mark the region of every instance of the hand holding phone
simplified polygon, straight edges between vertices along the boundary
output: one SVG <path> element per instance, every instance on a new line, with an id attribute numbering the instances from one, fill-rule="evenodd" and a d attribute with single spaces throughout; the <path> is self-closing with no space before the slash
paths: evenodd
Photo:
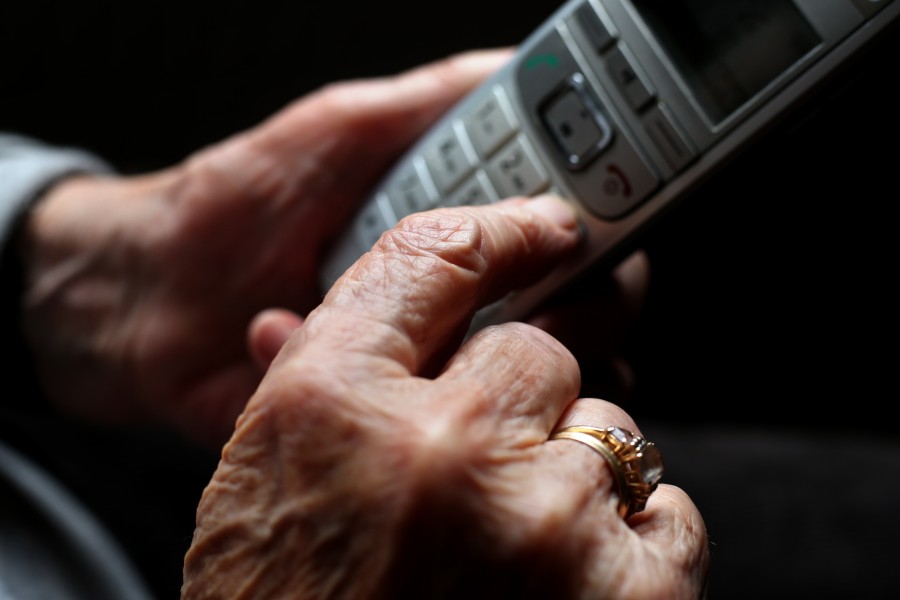
<path id="1" fill-rule="evenodd" d="M 509 197 L 551 192 L 573 201 L 586 232 L 586 242 L 576 256 L 534 286 L 514 293 L 477 314 L 473 327 L 522 318 L 549 295 L 592 270 L 610 268 L 633 250 L 642 233 L 707 179 L 837 77 L 877 39 L 896 29 L 900 3 L 889 0 L 569 0 L 525 40 L 510 63 L 456 106 L 404 156 L 373 193 L 333 249 L 320 276 L 325 288 L 403 216 L 441 206 L 478 205 Z"/>

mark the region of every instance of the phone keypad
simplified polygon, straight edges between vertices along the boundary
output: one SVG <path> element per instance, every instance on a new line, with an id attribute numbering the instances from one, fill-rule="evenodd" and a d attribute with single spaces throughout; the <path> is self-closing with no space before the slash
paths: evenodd
<path id="1" fill-rule="evenodd" d="M 388 196 L 397 219 L 409 214 L 433 208 L 443 199 L 442 204 L 452 206 L 488 204 L 510 196 L 531 196 L 546 190 L 550 184 L 548 172 L 529 141 L 522 135 L 503 88 L 498 85 L 471 109 L 458 116 L 434 133 L 404 169 L 393 175 L 387 186 Z M 392 227 L 394 222 L 386 222 L 384 228 Z"/>
<path id="2" fill-rule="evenodd" d="M 323 271 L 323 278 L 330 284 L 377 241 L 384 231 L 394 226 L 404 216 L 442 206 L 485 205 L 510 196 L 530 196 L 552 189 L 549 171 L 543 164 L 531 143 L 522 133 L 503 87 L 498 84 L 479 101 L 434 132 L 416 152 L 405 158 L 401 166 L 390 176 L 381 190 L 363 206 L 346 235 L 337 245 L 338 251 L 331 255 Z"/>

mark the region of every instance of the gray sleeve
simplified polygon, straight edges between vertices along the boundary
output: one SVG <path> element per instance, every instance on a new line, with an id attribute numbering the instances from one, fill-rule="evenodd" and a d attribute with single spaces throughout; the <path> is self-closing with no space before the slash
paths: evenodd
<path id="1" fill-rule="evenodd" d="M 151 600 L 153 596 L 136 566 L 117 540 L 78 497 L 0 437 L 0 546 L 0 600 L 20 600 L 49 598 L 72 600 L 84 598 L 118 600 Z M 104 161 L 88 152 L 75 148 L 55 147 L 27 137 L 0 132 L 0 354 L 4 355 L 7 392 L 0 399 L 0 419 L 2 435 L 18 440 L 30 431 L 20 423 L 41 425 L 48 421 L 40 388 L 32 374 L 27 347 L 22 337 L 18 320 L 18 303 L 21 287 L 19 265 L 10 250 L 15 226 L 35 199 L 61 178 L 77 173 L 112 173 L 113 169 Z"/>
<path id="2" fill-rule="evenodd" d="M 113 171 L 109 164 L 88 152 L 76 148 L 54 147 L 24 136 L 0 132 L 0 244 L 4 244 L 10 235 L 17 216 L 21 214 L 35 198 L 64 176 L 80 172 L 93 173 L 109 173 Z"/>
<path id="3" fill-rule="evenodd" d="M 21 290 L 23 285 L 21 267 L 12 243 L 16 227 L 34 200 L 53 184 L 65 176 L 80 172 L 95 173 L 113 172 L 108 163 L 80 149 L 55 147 L 24 136 L 0 132 L 0 352 L 7 362 L 8 383 L 16 392 L 4 395 L 0 402 L 0 410 L 9 408 L 35 410 L 43 409 L 43 397 L 29 361 L 30 354 L 21 332 L 20 313 Z"/>

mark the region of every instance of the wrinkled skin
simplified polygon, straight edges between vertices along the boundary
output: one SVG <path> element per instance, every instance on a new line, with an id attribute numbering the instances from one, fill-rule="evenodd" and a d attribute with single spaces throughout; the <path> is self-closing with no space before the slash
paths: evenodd
<path id="1" fill-rule="evenodd" d="M 241 418 L 199 506 L 196 534 L 186 558 L 183 598 L 698 598 L 702 593 L 707 558 L 704 522 L 688 496 L 664 484 L 650 497 L 646 510 L 625 521 L 618 514 L 611 472 L 599 455 L 572 440 L 547 440 L 554 427 L 573 424 L 618 425 L 639 432 L 632 420 L 619 407 L 597 399 L 578 398 L 581 374 L 574 358 L 553 336 L 521 322 L 487 328 L 459 346 L 460 336 L 474 310 L 511 288 L 542 274 L 577 243 L 575 219 L 556 198 L 531 201 L 513 200 L 489 207 L 435 211 L 408 218 L 351 268 L 285 344 Z"/>
<path id="2" fill-rule="evenodd" d="M 54 404 L 77 416 L 112 424 L 140 424 L 172 428 L 217 450 L 229 438 L 237 418 L 284 337 L 282 330 L 293 326 L 322 300 L 316 275 L 324 251 L 370 188 L 401 153 L 450 106 L 508 59 L 509 50 L 469 52 L 387 79 L 336 83 L 297 101 L 258 126 L 190 156 L 186 161 L 160 172 L 130 177 L 72 177 L 52 188 L 36 206 L 22 230 L 20 246 L 26 281 L 22 320 L 40 378 Z M 602 377 L 610 394 L 626 393 L 628 368 L 614 357 L 616 345 L 639 303 L 646 267 L 640 259 L 603 284 L 602 293 L 588 295 L 588 314 L 616 310 L 619 318 L 591 321 L 602 324 L 585 356 L 592 373 L 606 372 L 611 364 L 613 377 Z M 566 330 L 581 334 L 562 338 L 568 345 L 584 337 L 584 320 L 571 323 L 573 312 L 568 302 L 555 312 L 543 313 L 540 326 L 564 337 Z M 262 330 L 262 356 L 247 340 L 250 325 Z M 281 313 L 254 320 L 259 313 L 276 306 L 287 310 Z"/>
<path id="3" fill-rule="evenodd" d="M 46 393 L 62 408 L 94 420 L 120 424 L 157 422 L 217 448 L 228 439 L 237 416 L 260 381 L 265 364 L 257 364 L 247 345 L 247 327 L 258 312 L 276 306 L 304 316 L 322 299 L 316 275 L 324 250 L 368 191 L 404 149 L 457 100 L 509 58 L 506 50 L 470 53 L 396 77 L 331 85 L 289 106 L 255 128 L 199 152 L 167 170 L 138 177 L 72 178 L 54 188 L 37 206 L 23 230 L 21 245 L 26 281 L 23 322 Z"/>
<path id="4" fill-rule="evenodd" d="M 579 397 L 582 380 L 566 324 L 591 332 L 590 360 L 602 365 L 608 390 L 628 390 L 628 371 L 614 353 L 643 293 L 648 266 L 640 255 L 622 265 L 592 300 L 587 322 L 561 303 L 523 323 L 492 327 L 463 342 L 468 322 L 476 308 L 538 277 L 574 249 L 578 235 L 570 212 L 557 200 L 512 199 L 494 206 L 437 211 L 411 217 L 387 235 L 321 299 L 315 273 L 327 244 L 392 161 L 455 101 L 507 60 L 508 52 L 467 53 L 393 78 L 335 84 L 300 100 L 259 126 L 205 150 L 170 169 L 139 177 L 72 177 L 50 191 L 27 220 L 20 244 L 27 283 L 22 323 L 48 396 L 66 412 L 106 423 L 168 427 L 216 449 L 226 443 L 220 464 L 201 501 L 193 544 L 186 557 L 183 598 L 381 598 L 414 597 L 693 598 L 701 596 L 708 558 L 703 521 L 684 492 L 663 484 L 652 495 L 645 511 L 625 521 L 617 515 L 611 472 L 599 455 L 571 440 L 546 441 L 553 428 L 570 424 L 617 425 L 640 432 L 625 411 L 610 402 Z"/>

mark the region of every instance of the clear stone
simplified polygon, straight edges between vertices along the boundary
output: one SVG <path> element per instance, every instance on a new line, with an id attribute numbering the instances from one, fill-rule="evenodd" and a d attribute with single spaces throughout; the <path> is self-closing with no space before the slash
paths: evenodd
<path id="1" fill-rule="evenodd" d="M 643 481 L 648 484 L 654 486 L 658 483 L 662 476 L 663 472 L 663 464 L 661 454 L 655 445 L 649 443 L 643 450 L 639 458 L 640 470 Z"/>
<path id="2" fill-rule="evenodd" d="M 618 427 L 611 427 L 608 431 L 618 440 L 622 443 L 629 443 L 633 436 L 625 431 Z"/>

